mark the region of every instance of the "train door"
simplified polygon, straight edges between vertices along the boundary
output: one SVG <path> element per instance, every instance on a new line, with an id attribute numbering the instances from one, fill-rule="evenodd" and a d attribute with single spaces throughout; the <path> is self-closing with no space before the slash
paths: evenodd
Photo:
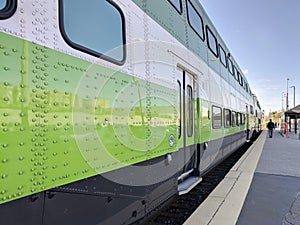
<path id="1" fill-rule="evenodd" d="M 179 182 L 184 183 L 185 180 L 189 180 L 189 178 L 194 177 L 195 174 L 200 175 L 195 172 L 198 167 L 197 162 L 199 163 L 197 152 L 197 115 L 196 111 L 197 107 L 196 95 L 197 93 L 196 89 L 195 78 L 193 75 L 182 69 L 178 69 L 178 94 L 179 98 L 178 100 L 179 104 L 178 111 L 178 119 L 179 123 L 178 126 L 179 144 L 181 147 L 183 152 L 182 157 L 182 172 L 179 178 Z M 189 186 L 188 184 L 184 186 Z"/>

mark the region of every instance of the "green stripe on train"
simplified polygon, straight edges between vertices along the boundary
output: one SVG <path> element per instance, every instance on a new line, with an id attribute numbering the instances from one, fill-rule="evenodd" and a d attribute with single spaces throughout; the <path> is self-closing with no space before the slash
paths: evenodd
<path id="1" fill-rule="evenodd" d="M 89 177 L 169 153 L 177 150 L 177 111 L 173 104 L 177 99 L 176 90 L 171 90 L 147 81 L 138 79 L 121 72 L 115 71 L 6 34 L 0 32 L 0 120 L 0 203 L 6 202 Z M 170 135 L 174 136 L 175 144 L 170 147 Z"/>

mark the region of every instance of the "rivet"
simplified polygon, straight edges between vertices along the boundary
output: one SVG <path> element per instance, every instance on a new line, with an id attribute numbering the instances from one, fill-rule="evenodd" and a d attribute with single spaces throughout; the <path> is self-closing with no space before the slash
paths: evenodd
<path id="1" fill-rule="evenodd" d="M 19 186 L 18 189 L 19 190 L 23 189 L 23 186 Z"/>
<path id="2" fill-rule="evenodd" d="M 2 162 L 3 163 L 7 163 L 9 161 L 7 159 L 3 159 Z"/>
<path id="3" fill-rule="evenodd" d="M 4 174 L 0 177 L 3 179 L 7 178 L 7 176 L 8 175 Z"/>
<path id="4" fill-rule="evenodd" d="M 9 101 L 9 98 L 8 97 L 4 97 L 3 100 L 5 101 Z"/>
<path id="5" fill-rule="evenodd" d="M 19 171 L 19 175 L 23 175 L 25 173 L 23 171 Z"/>
<path id="6" fill-rule="evenodd" d="M 3 116 L 6 117 L 10 114 L 7 113 L 3 113 Z"/>
<path id="7" fill-rule="evenodd" d="M 6 86 L 9 86 L 9 83 L 8 82 L 4 82 L 5 87 Z"/>
<path id="8" fill-rule="evenodd" d="M 2 146 L 3 148 L 7 148 L 8 146 L 8 144 L 3 144 Z"/>
<path id="9" fill-rule="evenodd" d="M 2 125 L 3 126 L 7 126 L 7 123 L 3 122 Z"/>
<path id="10" fill-rule="evenodd" d="M 24 146 L 25 143 L 24 142 L 20 142 L 19 144 L 20 146 Z"/>
<path id="11" fill-rule="evenodd" d="M 20 161 L 24 160 L 24 157 L 22 156 L 20 157 L 19 158 Z"/>

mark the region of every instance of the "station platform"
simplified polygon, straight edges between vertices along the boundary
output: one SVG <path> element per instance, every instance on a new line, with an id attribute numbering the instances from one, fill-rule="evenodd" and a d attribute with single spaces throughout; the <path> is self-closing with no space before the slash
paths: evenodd
<path id="1" fill-rule="evenodd" d="M 275 129 L 272 139 L 267 136 L 267 130 L 264 130 L 256 141 L 233 167 L 224 179 L 193 214 L 186 221 L 183 225 L 300 225 L 300 142 L 297 135 L 292 135 L 288 138 L 284 137 Z"/>

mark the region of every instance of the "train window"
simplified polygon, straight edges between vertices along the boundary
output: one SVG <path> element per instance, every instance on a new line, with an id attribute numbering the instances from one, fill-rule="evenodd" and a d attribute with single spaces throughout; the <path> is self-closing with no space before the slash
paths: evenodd
<path id="1" fill-rule="evenodd" d="M 233 76 L 234 74 L 233 67 L 233 63 L 231 59 L 228 58 L 228 67 L 229 71 Z"/>
<path id="2" fill-rule="evenodd" d="M 17 0 L 0 0 L 0 19 L 6 19 L 12 16 L 16 10 L 17 6 Z"/>
<path id="3" fill-rule="evenodd" d="M 234 74 L 235 79 L 238 81 L 238 72 L 235 66 L 233 66 Z"/>
<path id="4" fill-rule="evenodd" d="M 219 128 L 223 127 L 222 126 L 222 109 L 220 107 L 214 106 L 212 108 L 212 127 L 216 129 Z"/>
<path id="5" fill-rule="evenodd" d="M 181 114 L 182 110 L 182 99 L 181 101 L 182 97 L 181 84 L 178 80 L 177 82 L 178 86 L 178 139 L 182 138 L 181 137 L 181 132 L 182 124 L 181 126 L 182 118 Z"/>
<path id="6" fill-rule="evenodd" d="M 230 127 L 231 125 L 231 111 L 228 109 L 224 109 L 224 126 L 226 127 Z"/>
<path id="7" fill-rule="evenodd" d="M 192 98 L 193 100 L 192 88 L 189 84 L 187 87 L 187 110 L 188 108 L 187 117 L 187 133 L 188 137 L 191 137 L 193 134 L 193 103 Z"/>
<path id="8" fill-rule="evenodd" d="M 60 0 L 60 27 L 64 38 L 69 45 L 78 50 L 85 52 L 94 56 L 99 57 L 117 64 L 123 64 L 125 59 L 125 33 L 124 16 L 120 9 L 116 4 L 108 0 L 106 1 L 90 0 L 87 5 L 86 1 L 76 0 Z"/>
<path id="9" fill-rule="evenodd" d="M 217 39 L 212 32 L 208 26 L 206 26 L 207 38 L 207 43 L 209 48 L 216 57 L 218 57 L 218 50 Z"/>
<path id="10" fill-rule="evenodd" d="M 190 1 L 187 1 L 188 19 L 188 21 L 193 30 L 195 31 L 202 40 L 204 40 L 204 34 L 203 21 L 201 17 L 196 10 Z"/>
<path id="11" fill-rule="evenodd" d="M 168 0 L 175 8 L 181 15 L 182 12 L 182 7 L 181 0 Z"/>
<path id="12" fill-rule="evenodd" d="M 219 46 L 220 60 L 223 65 L 227 68 L 227 60 L 225 51 L 220 44 Z"/>
<path id="13" fill-rule="evenodd" d="M 237 123 L 236 121 L 237 126 L 241 125 L 242 123 L 241 122 L 242 118 L 241 117 L 241 113 L 238 113 L 237 111 Z"/>
<path id="14" fill-rule="evenodd" d="M 2 10 L 6 7 L 7 3 L 7 0 L 0 0 L 0 10 Z"/>
<path id="15" fill-rule="evenodd" d="M 242 86 L 242 80 L 240 79 L 242 79 L 241 75 L 239 71 L 237 71 L 238 81 L 241 86 Z"/>
<path id="16" fill-rule="evenodd" d="M 253 114 L 254 114 L 254 109 L 252 105 L 250 105 L 250 113 Z"/>
<path id="17" fill-rule="evenodd" d="M 237 122 L 236 116 L 236 112 L 232 111 L 231 116 L 231 120 L 232 122 L 231 123 L 234 128 L 236 125 L 236 120 Z"/>
<path id="18" fill-rule="evenodd" d="M 248 85 L 245 81 L 245 86 L 246 92 L 250 93 L 249 92 L 249 90 Z"/>
<path id="19" fill-rule="evenodd" d="M 245 114 L 242 114 L 242 125 L 245 125 L 246 121 L 246 117 Z"/>

